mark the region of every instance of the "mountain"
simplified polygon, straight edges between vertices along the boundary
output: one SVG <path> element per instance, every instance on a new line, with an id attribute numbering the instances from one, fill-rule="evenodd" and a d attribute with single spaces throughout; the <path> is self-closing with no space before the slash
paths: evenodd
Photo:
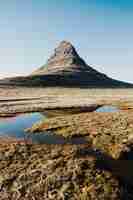
<path id="1" fill-rule="evenodd" d="M 97 79 L 98 78 L 103 78 L 103 79 L 107 78 L 107 76 L 97 71 L 85 63 L 85 61 L 80 57 L 71 43 L 66 41 L 62 41 L 59 45 L 54 51 L 54 54 L 48 59 L 47 63 L 31 74 L 34 75 L 56 75 L 77 75 L 81 76 L 85 75 L 89 76 L 86 78 L 91 79 L 92 79 L 92 77 Z M 87 79 L 86 81 L 88 81 Z"/>
<path id="2" fill-rule="evenodd" d="M 47 63 L 35 71 L 33 74 L 61 74 L 68 73 L 85 72 L 89 72 L 90 74 L 90 75 L 95 73 L 96 74 L 98 72 L 86 64 L 84 60 L 81 58 L 80 57 L 76 51 L 76 50 L 72 45 L 71 43 L 66 41 L 62 41 L 59 45 L 54 51 L 54 54 L 48 59 Z"/>
<path id="3" fill-rule="evenodd" d="M 47 63 L 36 70 L 30 75 L 26 77 L 19 77 L 10 79 L 6 79 L 5 83 L 12 84 L 20 85 L 37 86 L 53 86 L 72 87 L 100 87 L 104 88 L 111 87 L 133 87 L 133 85 L 131 84 L 116 80 L 115 80 L 100 72 L 94 69 L 85 62 L 78 54 L 76 50 L 73 45 L 69 42 L 65 41 L 62 41 L 59 45 L 54 51 L 53 55 L 48 59 Z"/>
<path id="4" fill-rule="evenodd" d="M 126 83 L 112 79 L 107 76 L 104 74 L 99 72 L 88 65 L 86 63 L 78 54 L 76 50 L 73 45 L 69 42 L 65 41 L 62 41 L 59 45 L 54 51 L 53 55 L 48 59 L 47 63 L 32 73 L 32 75 L 36 75 L 45 76 L 45 77 L 50 84 L 51 81 L 51 85 L 57 84 L 58 85 L 68 85 L 81 86 L 100 87 L 104 87 L 127 86 L 131 86 L 131 84 Z"/>

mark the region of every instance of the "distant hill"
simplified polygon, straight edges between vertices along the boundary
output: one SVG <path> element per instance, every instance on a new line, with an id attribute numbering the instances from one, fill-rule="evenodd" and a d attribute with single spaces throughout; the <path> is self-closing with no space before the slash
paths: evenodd
<path id="1" fill-rule="evenodd" d="M 18 85 L 33 86 L 50 86 L 55 87 L 53 86 L 72 87 L 90 87 L 101 88 L 105 88 L 112 87 L 110 88 L 121 87 L 133 87 L 133 85 L 128 83 L 116 80 L 113 79 L 104 74 L 99 72 L 88 65 L 85 62 L 78 54 L 76 50 L 71 43 L 66 41 L 62 41 L 59 45 L 54 51 L 54 53 L 48 60 L 46 64 L 42 66 L 31 74 L 31 75 L 24 77 L 8 78 L 1 81 L 0 82 L 2 84 Z"/>

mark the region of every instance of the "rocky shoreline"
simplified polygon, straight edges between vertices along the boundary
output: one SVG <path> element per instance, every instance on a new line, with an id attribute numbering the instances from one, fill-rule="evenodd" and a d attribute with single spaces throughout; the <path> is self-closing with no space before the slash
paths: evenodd
<path id="1" fill-rule="evenodd" d="M 54 110 L 56 112 L 63 110 L 66 112 L 72 110 L 77 113 L 80 112 L 95 111 L 99 107 L 105 105 L 117 105 L 121 110 L 133 109 L 133 100 L 132 102 L 133 93 L 131 89 L 128 90 L 106 89 L 101 90 L 97 89 L 85 89 L 53 88 L 33 88 L 15 87 L 7 88 L 6 86 L 0 88 L 0 94 L 1 92 L 0 101 L 0 117 L 13 116 L 17 114 L 29 112 L 41 112 Z"/>
<path id="2" fill-rule="evenodd" d="M 117 96 L 118 91 L 113 90 L 111 99 L 108 95 L 108 91 L 104 89 L 104 92 L 99 91 L 83 91 L 77 90 L 75 95 L 71 89 L 65 96 L 63 92 L 67 90 L 57 90 L 52 91 L 39 88 L 35 95 L 35 88 L 31 90 L 32 98 L 29 98 L 29 89 L 21 88 L 21 92 L 18 88 L 9 90 L 7 97 L 1 89 L 0 108 L 0 114 L 16 114 L 16 111 L 27 112 L 31 106 L 34 112 L 38 108 L 43 112 L 48 112 L 50 118 L 36 124 L 30 129 L 28 134 L 33 134 L 36 132 L 44 131 L 53 132 L 58 135 L 69 137 L 82 136 L 87 140 L 88 144 L 72 145 L 49 145 L 45 144 L 39 145 L 31 144 L 27 142 L 13 138 L 1 138 L 0 143 L 0 200 L 30 200 L 34 199 L 41 200 L 64 200 L 68 199 L 73 200 L 97 200 L 101 199 L 118 200 L 133 200 L 133 174 L 132 170 L 133 166 L 133 131 L 132 90 L 127 96 L 128 91 L 119 91 L 120 97 Z M 104 104 L 114 105 L 118 105 L 122 110 L 118 112 L 110 113 L 103 113 L 89 112 Z M 45 111 L 46 105 L 56 105 L 60 106 Z M 88 107 L 84 106 L 89 105 Z"/>
<path id="3" fill-rule="evenodd" d="M 122 152 L 127 150 L 128 145 L 133 143 L 133 112 L 128 111 L 124 112 L 125 111 L 119 111 L 121 112 L 107 113 L 98 113 L 94 112 L 90 113 L 83 113 L 64 116 L 60 116 L 46 119 L 35 124 L 29 129 L 27 131 L 32 134 L 36 133 L 37 132 L 42 132 L 42 134 L 45 134 L 45 132 L 53 132 L 57 135 L 60 135 L 66 138 L 75 137 L 85 137 L 87 141 L 91 144 L 93 148 L 99 149 L 103 151 L 111 156 L 116 159 L 119 157 Z"/>

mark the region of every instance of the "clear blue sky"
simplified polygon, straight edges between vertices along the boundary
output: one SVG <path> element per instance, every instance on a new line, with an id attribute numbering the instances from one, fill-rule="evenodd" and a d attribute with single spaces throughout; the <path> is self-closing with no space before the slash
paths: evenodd
<path id="1" fill-rule="evenodd" d="M 73 43 L 77 49 L 81 57 L 85 59 L 87 63 L 92 65 L 96 69 L 107 74 L 111 77 L 127 81 L 133 82 L 133 0 L 3 0 L 5 1 L 0 0 L 0 77 L 10 76 L 15 75 L 28 74 L 45 63 L 47 59 L 61 40 L 67 40 Z"/>

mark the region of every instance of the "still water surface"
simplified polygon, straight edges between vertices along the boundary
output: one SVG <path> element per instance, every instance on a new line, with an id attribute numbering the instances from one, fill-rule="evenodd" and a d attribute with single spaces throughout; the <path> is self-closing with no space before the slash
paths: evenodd
<path id="1" fill-rule="evenodd" d="M 30 113 L 26 114 L 22 114 L 14 117 L 4 118 L 0 118 L 0 136 L 5 136 L 14 137 L 18 139 L 23 139 L 27 141 L 28 140 L 32 141 L 33 143 L 44 144 L 67 144 L 65 143 L 72 144 L 82 144 L 86 143 L 86 140 L 82 137 L 78 137 L 70 139 L 66 139 L 61 136 L 58 136 L 54 134 L 50 133 L 45 133 L 29 134 L 25 132 L 25 129 L 32 127 L 33 124 L 43 119 L 44 121 L 45 119 L 47 117 L 40 113 Z M 113 106 L 104 106 L 102 107 L 97 109 L 95 112 L 116 112 L 120 110 L 117 107 Z"/>
<path id="2" fill-rule="evenodd" d="M 4 118 L 0 118 L 0 136 L 5 136 L 14 137 L 18 139 L 24 139 L 27 141 L 29 140 L 36 144 L 68 144 L 82 144 L 86 143 L 86 140 L 84 138 L 80 137 L 70 139 L 66 139 L 61 136 L 58 136 L 54 134 L 50 133 L 46 133 L 29 134 L 24 131 L 25 129 L 29 128 L 35 123 L 43 119 L 44 121 L 46 117 L 40 113 L 32 113 L 30 114 L 22 114 L 14 117 Z"/>
<path id="3" fill-rule="evenodd" d="M 97 109 L 95 112 L 116 112 L 120 111 L 118 107 L 114 106 L 107 105 L 103 106 Z"/>

